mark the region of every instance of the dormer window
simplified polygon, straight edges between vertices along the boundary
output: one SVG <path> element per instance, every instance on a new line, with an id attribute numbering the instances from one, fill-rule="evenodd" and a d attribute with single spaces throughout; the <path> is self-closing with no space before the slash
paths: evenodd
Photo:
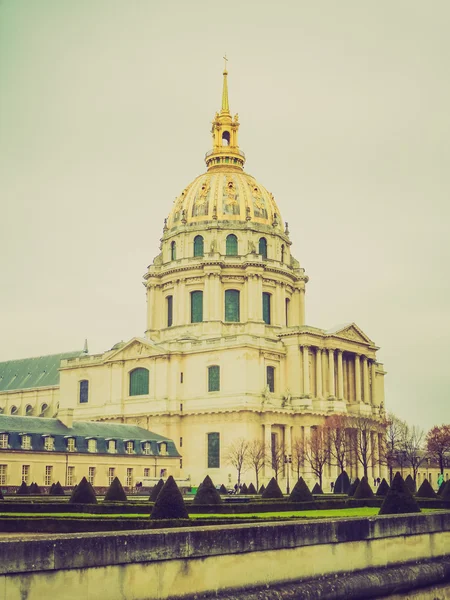
<path id="1" fill-rule="evenodd" d="M 165 456 L 168 454 L 167 451 L 167 443 L 163 442 L 159 445 L 159 454 L 163 456 Z"/>
<path id="2" fill-rule="evenodd" d="M 45 450 L 50 451 L 54 450 L 54 439 L 52 436 L 48 436 L 44 438 L 44 448 Z"/>
<path id="3" fill-rule="evenodd" d="M 149 442 L 144 442 L 143 445 L 143 454 L 146 455 L 150 455 L 152 454 L 151 443 Z"/>
<path id="4" fill-rule="evenodd" d="M 116 445 L 116 440 L 108 440 L 108 452 L 111 453 L 116 453 L 117 450 Z"/>
<path id="5" fill-rule="evenodd" d="M 95 453 L 97 450 L 97 440 L 92 438 L 90 439 L 88 439 L 88 452 L 90 452 Z"/>
<path id="6" fill-rule="evenodd" d="M 67 441 L 67 450 L 68 452 L 72 452 L 76 451 L 75 440 L 75 438 L 68 438 Z"/>
<path id="7" fill-rule="evenodd" d="M 22 434 L 22 439 L 21 448 L 25 450 L 27 450 L 31 449 L 31 436 L 26 434 L 24 434 L 23 436 Z"/>
<path id="8" fill-rule="evenodd" d="M 0 435 L 0 449 L 7 449 L 8 447 L 9 436 L 7 433 L 3 433 L 1 434 Z"/>
<path id="9" fill-rule="evenodd" d="M 134 452 L 134 442 L 132 441 L 127 441 L 125 445 L 125 452 L 128 454 L 133 454 Z"/>

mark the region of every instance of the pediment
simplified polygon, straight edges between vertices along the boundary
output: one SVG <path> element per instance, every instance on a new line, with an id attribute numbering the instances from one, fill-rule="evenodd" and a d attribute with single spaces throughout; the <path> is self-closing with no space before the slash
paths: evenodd
<path id="1" fill-rule="evenodd" d="M 106 362 L 128 360 L 138 359 L 146 357 L 150 357 L 160 355 L 165 352 L 151 341 L 141 338 L 134 338 L 126 343 L 120 348 L 114 351 L 106 357 Z"/>
<path id="2" fill-rule="evenodd" d="M 332 330 L 327 331 L 327 334 L 335 336 L 357 342 L 365 344 L 369 344 L 373 345 L 373 341 L 354 323 L 353 323 L 342 326 L 340 326 Z"/>

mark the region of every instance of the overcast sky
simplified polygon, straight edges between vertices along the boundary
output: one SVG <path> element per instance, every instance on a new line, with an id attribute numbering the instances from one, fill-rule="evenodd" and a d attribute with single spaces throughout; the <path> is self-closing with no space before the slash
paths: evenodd
<path id="1" fill-rule="evenodd" d="M 446 1 L 388 0 L 256 1 L 54 0 L 0 0 L 0 308 L 0 361 L 79 349 L 88 337 L 90 352 L 102 352 L 120 340 L 144 335 L 146 304 L 142 277 L 157 252 L 163 224 L 175 197 L 204 169 L 203 154 L 211 148 L 210 123 L 220 104 L 224 52 L 228 55 L 230 110 L 240 115 L 240 145 L 247 155 L 246 169 L 274 194 L 284 220 L 289 222 L 294 253 L 309 276 L 306 299 L 307 323 L 324 329 L 353 320 L 380 348 L 379 359 L 386 366 L 386 408 L 422 428 L 450 421 L 449 211 L 450 135 L 450 2 Z"/>

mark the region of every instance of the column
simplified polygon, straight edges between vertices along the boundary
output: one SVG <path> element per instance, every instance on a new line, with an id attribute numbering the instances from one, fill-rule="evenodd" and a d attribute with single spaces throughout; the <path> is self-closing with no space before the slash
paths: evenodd
<path id="1" fill-rule="evenodd" d="M 369 395 L 369 386 L 368 365 L 368 361 L 367 357 L 364 356 L 362 357 L 363 361 L 363 399 L 364 403 L 368 403 L 370 402 Z"/>
<path id="2" fill-rule="evenodd" d="M 266 463 L 264 467 L 264 471 L 266 478 L 271 477 L 272 469 L 272 450 L 271 446 L 272 442 L 271 434 L 271 430 L 272 424 L 264 424 L 264 447 L 266 458 Z"/>
<path id="3" fill-rule="evenodd" d="M 372 382 L 371 391 L 371 403 L 374 407 L 375 406 L 377 405 L 376 398 L 376 389 L 375 385 L 376 371 L 376 365 L 375 361 L 371 361 L 371 378 Z"/>
<path id="4" fill-rule="evenodd" d="M 209 274 L 206 274 L 204 278 L 203 301 L 203 321 L 208 322 L 210 319 L 210 279 Z"/>
<path id="5" fill-rule="evenodd" d="M 155 291 L 153 286 L 148 286 L 147 291 L 147 329 L 150 330 L 154 328 L 153 319 L 153 313 L 154 303 Z"/>
<path id="6" fill-rule="evenodd" d="M 277 284 L 276 291 L 275 305 L 272 310 L 273 310 L 274 318 L 276 314 L 276 319 L 274 319 L 273 323 L 280 326 L 283 326 L 285 321 L 284 317 L 285 311 L 285 307 L 283 289 L 283 285 L 281 284 Z"/>
<path id="7" fill-rule="evenodd" d="M 246 281 L 247 289 L 247 310 L 248 320 L 255 320 L 255 298 L 256 294 L 255 277 L 257 277 L 253 274 L 249 274 Z"/>
<path id="8" fill-rule="evenodd" d="M 259 321 L 262 321 L 262 302 L 263 284 L 261 275 L 255 275 L 254 291 L 256 299 L 254 309 L 254 318 Z M 273 306 L 272 309 L 273 312 Z M 273 302 L 273 297 L 272 300 Z"/>
<path id="9" fill-rule="evenodd" d="M 355 399 L 356 403 L 360 403 L 361 401 L 361 373 L 360 356 L 356 353 L 354 358 L 355 364 Z"/>
<path id="10" fill-rule="evenodd" d="M 328 349 L 329 367 L 328 372 L 329 370 L 329 397 L 334 399 L 335 395 L 335 383 L 334 360 L 334 350 L 332 349 Z"/>
<path id="11" fill-rule="evenodd" d="M 317 398 L 323 398 L 322 377 L 322 351 L 319 347 L 316 350 L 316 394 Z"/>
<path id="12" fill-rule="evenodd" d="M 344 393 L 343 367 L 343 354 L 341 350 L 337 350 L 337 360 L 338 374 L 337 372 L 338 380 L 338 388 L 337 395 L 338 399 L 343 399 Z"/>
<path id="13" fill-rule="evenodd" d="M 299 290 L 299 324 L 300 326 L 305 324 L 305 290 L 304 288 Z"/>
<path id="14" fill-rule="evenodd" d="M 309 346 L 302 346 L 303 350 L 303 393 L 305 397 L 310 397 L 310 387 L 309 364 Z"/>

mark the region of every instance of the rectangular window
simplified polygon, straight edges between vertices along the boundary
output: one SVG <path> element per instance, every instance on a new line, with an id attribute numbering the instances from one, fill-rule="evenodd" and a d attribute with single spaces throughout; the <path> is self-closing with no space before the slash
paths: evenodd
<path id="1" fill-rule="evenodd" d="M 86 403 L 88 402 L 89 390 L 89 381 L 87 380 L 82 380 L 81 382 L 80 380 L 79 391 L 79 402 L 82 403 Z"/>
<path id="2" fill-rule="evenodd" d="M 240 292 L 237 290 L 225 290 L 225 322 L 240 322 Z"/>
<path id="3" fill-rule="evenodd" d="M 7 465 L 3 465 L 5 464 L 1 465 L 0 466 L 0 485 L 6 485 L 7 481 Z"/>
<path id="4" fill-rule="evenodd" d="M 75 467 L 73 466 L 68 466 L 67 471 L 67 485 L 70 486 L 74 485 L 75 469 Z"/>
<path id="5" fill-rule="evenodd" d="M 108 470 L 108 481 L 109 485 L 111 485 L 115 477 L 115 469 L 114 467 L 110 467 Z"/>
<path id="6" fill-rule="evenodd" d="M 167 304 L 167 327 L 168 327 L 172 326 L 173 322 L 173 296 L 171 296 L 173 295 L 167 296 L 166 300 Z"/>
<path id="7" fill-rule="evenodd" d="M 167 444 L 164 442 L 159 445 L 159 454 L 162 456 L 166 456 L 167 454 Z"/>
<path id="8" fill-rule="evenodd" d="M 270 392 L 274 393 L 275 389 L 275 371 L 274 367 L 271 366 L 267 366 L 266 373 L 267 371 L 267 385 L 269 389 Z"/>
<path id="9" fill-rule="evenodd" d="M 208 449 L 207 464 L 208 468 L 220 468 L 220 434 L 216 432 L 208 434 Z"/>
<path id="10" fill-rule="evenodd" d="M 46 466 L 45 469 L 45 475 L 44 484 L 45 486 L 49 486 L 52 484 L 53 474 L 53 466 Z"/>
<path id="11" fill-rule="evenodd" d="M 88 479 L 89 483 L 93 486 L 95 482 L 95 480 L 96 468 L 91 466 L 88 470 Z"/>
<path id="12" fill-rule="evenodd" d="M 31 449 L 31 436 L 27 435 L 23 435 L 22 438 L 22 443 L 21 445 L 22 449 L 26 449 L 27 450 Z"/>
<path id="13" fill-rule="evenodd" d="M 286 297 L 285 304 L 285 322 L 287 328 L 289 325 L 289 312 L 290 300 L 287 298 Z"/>
<path id="14" fill-rule="evenodd" d="M 89 439 L 88 442 L 88 452 L 96 452 L 97 450 L 97 440 L 95 439 Z"/>
<path id="15" fill-rule="evenodd" d="M 54 450 L 54 438 L 50 436 L 48 436 L 44 438 L 44 449 L 48 451 L 50 451 Z"/>
<path id="16" fill-rule="evenodd" d="M 76 450 L 75 443 L 75 438 L 68 438 L 67 443 L 67 449 L 69 452 L 73 452 Z"/>
<path id="17" fill-rule="evenodd" d="M 180 383 L 183 383 L 183 372 L 181 372 L 180 375 Z"/>
<path id="18" fill-rule="evenodd" d="M 180 460 L 180 469 L 184 468 L 183 467 L 183 462 L 181 458 Z"/>
<path id="19" fill-rule="evenodd" d="M 263 292 L 262 296 L 263 310 L 263 321 L 267 324 L 271 324 L 271 294 L 269 293 Z"/>
<path id="20" fill-rule="evenodd" d="M 127 441 L 126 443 L 125 450 L 127 454 L 133 454 L 134 452 L 134 445 L 133 441 Z"/>
<path id="21" fill-rule="evenodd" d="M 25 482 L 28 486 L 30 482 L 30 465 L 22 465 L 22 482 Z"/>
<path id="22" fill-rule="evenodd" d="M 108 452 L 111 453 L 116 453 L 116 440 L 108 440 Z"/>
<path id="23" fill-rule="evenodd" d="M 203 291 L 194 291 L 190 293 L 191 301 L 191 323 L 203 322 Z"/>
<path id="24" fill-rule="evenodd" d="M 131 468 L 127 468 L 126 473 L 126 486 L 128 487 L 132 487 L 133 483 L 133 469 Z"/>
<path id="25" fill-rule="evenodd" d="M 146 455 L 151 455 L 152 453 L 151 447 L 151 443 L 149 442 L 145 442 L 143 445 L 143 454 Z"/>
<path id="26" fill-rule="evenodd" d="M 220 391 L 220 367 L 216 365 L 208 366 L 208 392 Z"/>
<path id="27" fill-rule="evenodd" d="M 143 476 L 147 478 L 150 477 L 150 468 L 144 468 L 144 472 L 143 470 L 144 475 Z"/>
<path id="28" fill-rule="evenodd" d="M 8 447 L 8 434 L 2 433 L 4 434 L 0 434 L 0 448 L 3 449 L 7 449 Z"/>
<path id="29" fill-rule="evenodd" d="M 184 438 L 180 437 L 180 441 L 179 443 L 180 449 L 183 445 L 183 439 Z"/>

